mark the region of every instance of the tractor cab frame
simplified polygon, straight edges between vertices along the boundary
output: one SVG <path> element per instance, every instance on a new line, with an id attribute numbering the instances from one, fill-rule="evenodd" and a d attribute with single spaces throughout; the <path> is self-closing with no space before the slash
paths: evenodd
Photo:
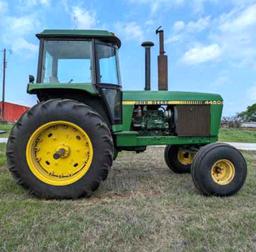
<path id="1" fill-rule="evenodd" d="M 119 65 L 118 50 L 121 45 L 120 40 L 111 33 L 104 31 L 80 31 L 75 34 L 68 31 L 46 31 L 36 35 L 40 40 L 39 58 L 38 63 L 37 82 L 51 89 L 55 87 L 58 89 L 62 86 L 65 88 L 74 87 L 83 87 L 87 92 L 97 94 L 103 98 L 103 105 L 106 109 L 108 119 L 111 124 L 118 124 L 122 122 L 122 91 L 120 71 Z"/>

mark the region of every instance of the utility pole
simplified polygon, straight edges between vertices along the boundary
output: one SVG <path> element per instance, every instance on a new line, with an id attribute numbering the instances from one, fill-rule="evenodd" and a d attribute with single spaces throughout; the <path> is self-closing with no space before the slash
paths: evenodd
<path id="1" fill-rule="evenodd" d="M 4 122 L 5 114 L 5 86 L 6 70 L 7 65 L 6 58 L 6 48 L 4 48 L 3 53 L 3 73 L 2 88 L 2 101 L 1 116 L 1 117 Z"/>

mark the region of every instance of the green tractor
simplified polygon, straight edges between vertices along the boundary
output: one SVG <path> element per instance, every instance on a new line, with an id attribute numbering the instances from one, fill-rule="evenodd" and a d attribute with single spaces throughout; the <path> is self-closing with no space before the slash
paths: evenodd
<path id="1" fill-rule="evenodd" d="M 168 91 L 168 70 L 167 57 L 164 50 L 164 30 L 158 29 L 160 48 L 160 53 L 158 57 L 158 83 L 159 91 L 150 91 L 150 52 L 153 42 L 145 42 L 141 45 L 145 48 L 145 91 L 122 91 L 119 67 L 118 53 L 121 43 L 114 33 L 98 30 L 46 30 L 37 35 L 40 43 L 37 78 L 35 82 L 34 76 L 29 76 L 28 93 L 37 95 L 38 103 L 28 111 L 20 118 L 11 131 L 7 146 L 7 157 L 9 169 L 19 184 L 26 188 L 33 194 L 39 197 L 61 199 L 67 198 L 75 199 L 83 196 L 88 197 L 97 189 L 102 181 L 106 179 L 114 160 L 121 151 L 133 151 L 137 153 L 145 151 L 147 146 L 158 145 L 166 145 L 164 157 L 168 167 L 175 173 L 191 173 L 196 188 L 205 195 L 228 196 L 237 192 L 245 182 L 247 171 L 246 161 L 238 150 L 226 144 L 217 143 L 223 105 L 223 98 L 217 94 Z"/>

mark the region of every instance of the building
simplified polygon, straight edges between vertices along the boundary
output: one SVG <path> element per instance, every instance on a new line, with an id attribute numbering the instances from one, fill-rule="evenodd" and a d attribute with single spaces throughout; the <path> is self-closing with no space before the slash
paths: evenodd
<path id="1" fill-rule="evenodd" d="M 8 102 L 4 102 L 4 118 L 1 118 L 3 122 L 4 121 L 10 122 L 12 123 L 17 121 L 21 116 L 21 115 L 29 109 L 29 107 L 21 105 Z M 2 115 L 2 110 L 3 106 L 2 102 L 0 102 L 0 115 Z"/>
<path id="2" fill-rule="evenodd" d="M 241 127 L 246 128 L 256 128 L 256 122 L 243 122 L 241 125 Z"/>

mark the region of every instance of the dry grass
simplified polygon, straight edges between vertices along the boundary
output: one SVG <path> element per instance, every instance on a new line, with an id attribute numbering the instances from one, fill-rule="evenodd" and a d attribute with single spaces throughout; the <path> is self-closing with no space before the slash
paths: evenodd
<path id="1" fill-rule="evenodd" d="M 33 198 L 25 191 L 15 184 L 4 166 L 0 170 L 0 251 L 81 251 L 86 249 L 90 251 L 256 251 L 256 171 L 256 153 L 245 153 L 249 166 L 248 180 L 242 191 L 234 197 L 227 198 L 205 197 L 200 195 L 194 187 L 190 175 L 174 175 L 166 166 L 163 159 L 163 148 L 149 148 L 146 153 L 138 154 L 124 152 L 118 157 L 108 178 L 93 197 L 88 200 L 84 199 L 73 201 L 46 201 Z"/>

